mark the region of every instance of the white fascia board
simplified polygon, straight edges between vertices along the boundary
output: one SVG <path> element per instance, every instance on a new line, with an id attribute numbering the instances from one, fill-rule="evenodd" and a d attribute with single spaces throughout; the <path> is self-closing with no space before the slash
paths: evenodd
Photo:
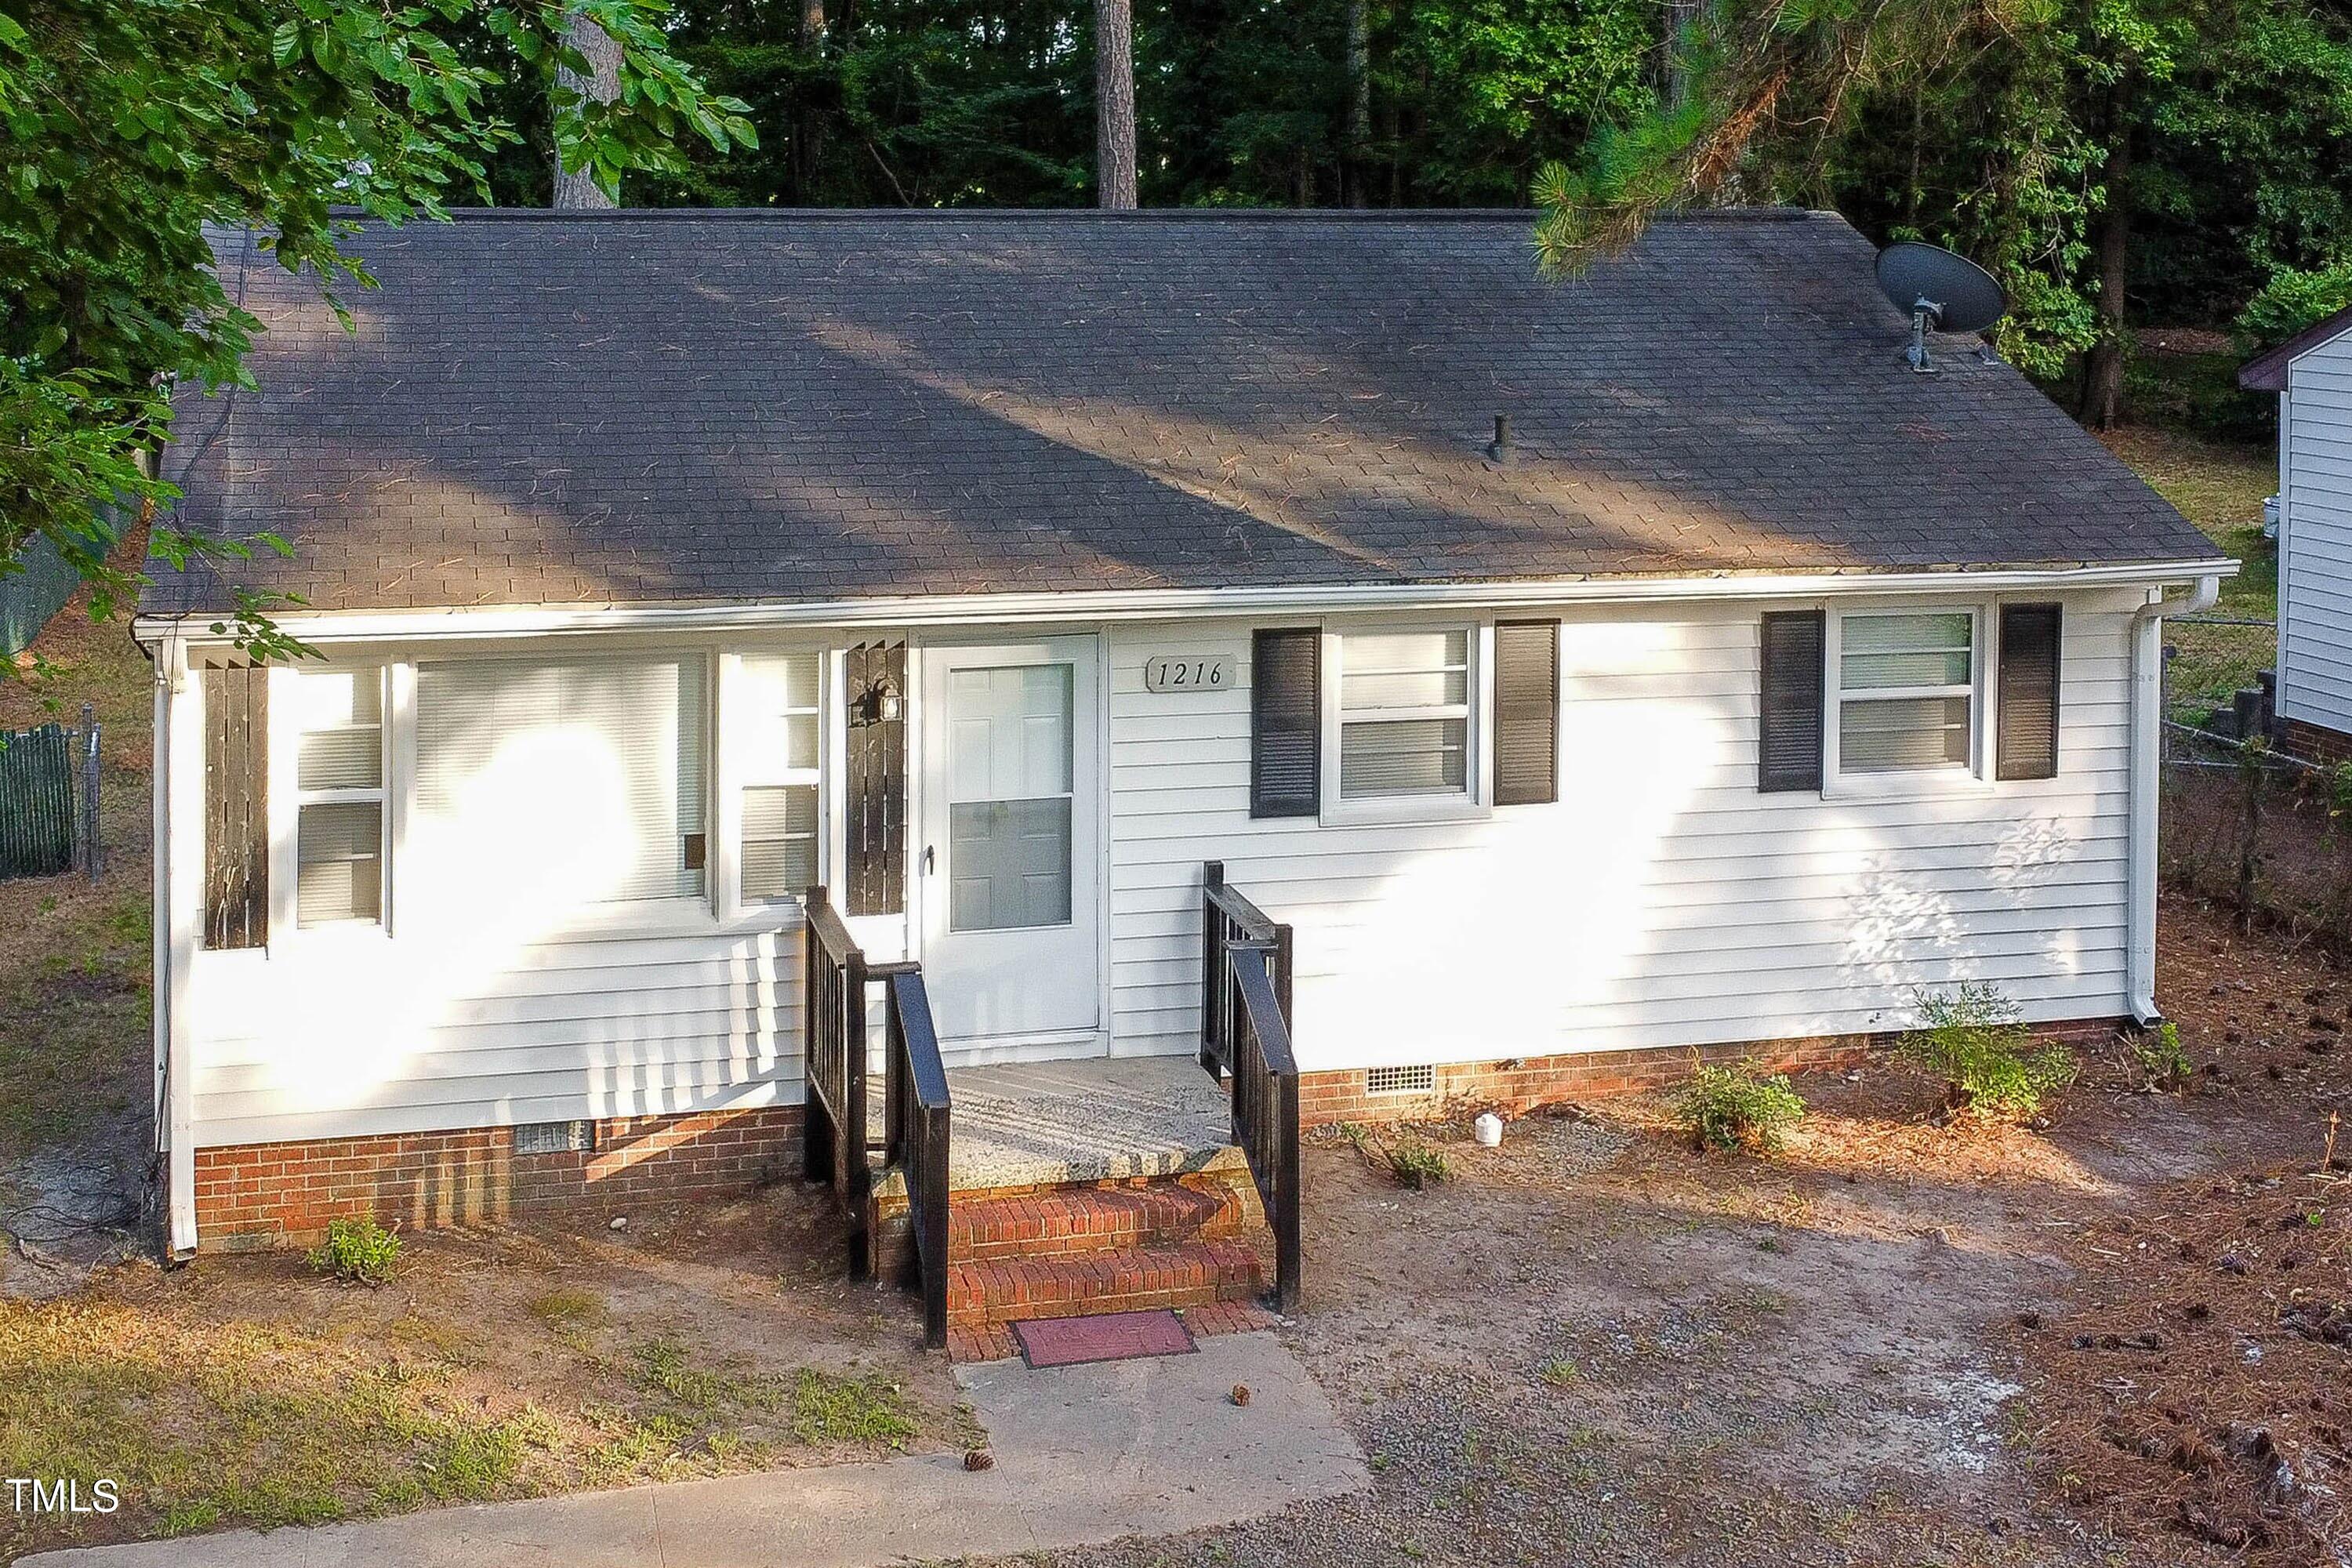
<path id="1" fill-rule="evenodd" d="M 1152 620 L 1196 616 L 1535 605 L 1592 605 L 1797 599 L 1926 593 L 1987 594 L 2179 584 L 2202 577 L 2236 575 L 2238 562 L 2216 559 L 2075 567 L 1648 578 L 1612 577 L 1439 584 L 1090 591 L 885 597 L 788 603 L 677 605 L 605 605 L 287 613 L 272 618 L 280 629 L 306 642 L 422 641 L 644 631 L 729 632 L 794 628 Z M 176 633 L 194 644 L 210 640 L 189 627 L 221 620 L 209 615 L 136 617 L 132 634 L 146 642 Z"/>

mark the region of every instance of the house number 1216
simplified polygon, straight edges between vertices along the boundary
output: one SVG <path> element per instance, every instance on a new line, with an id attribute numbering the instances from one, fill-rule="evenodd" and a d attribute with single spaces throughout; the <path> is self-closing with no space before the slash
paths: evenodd
<path id="1" fill-rule="evenodd" d="M 1227 656 L 1155 657 L 1147 660 L 1143 669 L 1146 690 L 1155 692 L 1228 689 L 1233 684 L 1233 660 Z"/>

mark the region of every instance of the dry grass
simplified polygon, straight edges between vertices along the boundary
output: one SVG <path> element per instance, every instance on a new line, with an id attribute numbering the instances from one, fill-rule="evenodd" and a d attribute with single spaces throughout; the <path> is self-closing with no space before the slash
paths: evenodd
<path id="1" fill-rule="evenodd" d="M 412 1238 L 395 1283 L 380 1290 L 341 1287 L 314 1276 L 294 1255 L 214 1259 L 170 1275 L 141 1264 L 114 1269 L 73 1298 L 37 1304 L 0 1301 L 0 1475 L 116 1479 L 125 1504 L 116 1516 L 69 1521 L 0 1514 L 0 1557 L 72 1543 L 251 1525 L 310 1523 L 467 1501 L 876 1457 L 966 1442 L 971 1424 L 942 1364 L 924 1353 L 903 1297 L 870 1287 L 782 1285 L 772 1264 L 836 1237 L 820 1200 L 792 1190 L 666 1227 L 647 1218 L 626 1241 L 513 1231 Z"/>
<path id="2" fill-rule="evenodd" d="M 135 1145 L 143 1139 L 150 1099 L 151 881 L 151 667 L 130 638 L 126 622 L 90 623 L 84 593 L 51 621 L 32 648 L 47 668 L 38 679 L 0 674 L 0 731 L 76 718 L 83 702 L 93 703 L 101 727 L 101 832 L 106 870 L 96 886 L 80 875 L 0 881 L 0 1166 L 37 1151 L 110 1140 Z M 144 548 L 144 531 L 125 542 L 122 559 L 136 560 Z"/>

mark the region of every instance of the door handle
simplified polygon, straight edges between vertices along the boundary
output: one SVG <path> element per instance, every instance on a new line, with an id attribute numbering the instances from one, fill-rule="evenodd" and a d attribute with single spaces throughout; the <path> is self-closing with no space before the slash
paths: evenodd
<path id="1" fill-rule="evenodd" d="M 926 844 L 922 855 L 922 869 L 926 875 L 931 874 L 935 862 L 934 847 Z"/>

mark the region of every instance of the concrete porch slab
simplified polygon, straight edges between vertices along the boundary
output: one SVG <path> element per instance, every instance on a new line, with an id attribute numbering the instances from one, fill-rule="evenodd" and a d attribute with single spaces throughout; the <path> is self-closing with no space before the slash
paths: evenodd
<path id="1" fill-rule="evenodd" d="M 954 1453 L 447 1510 L 357 1524 L 228 1533 L 26 1557 L 21 1568 L 452 1568 L 542 1563 L 560 1568 L 850 1568 L 1057 1550 L 1136 1535 L 1166 1536 L 1237 1521 L 1311 1500 L 1364 1489 L 1371 1479 L 1360 1452 L 1307 1371 L 1269 1334 L 1247 1333 L 1205 1342 L 1196 1355 L 1031 1372 L 1016 1361 L 958 1370 L 997 1460 L 992 1470 L 967 1472 Z M 1248 1406 L 1234 1406 L 1228 1395 L 1237 1383 L 1253 1390 Z"/>
<path id="2" fill-rule="evenodd" d="M 1230 1110 L 1224 1092 L 1192 1058 L 1102 1058 L 958 1068 L 948 1073 L 953 1109 L 950 1150 L 950 1186 L 956 1191 L 1059 1184 L 1247 1167 L 1239 1150 L 1230 1144 Z"/>

